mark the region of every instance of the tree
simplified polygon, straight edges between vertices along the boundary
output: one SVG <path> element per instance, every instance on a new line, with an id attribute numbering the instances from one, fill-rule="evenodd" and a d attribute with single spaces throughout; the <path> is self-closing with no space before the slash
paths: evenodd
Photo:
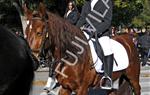
<path id="1" fill-rule="evenodd" d="M 132 24 L 136 25 L 138 25 L 136 24 L 140 22 L 134 23 L 138 20 L 142 22 L 143 23 L 139 24 L 140 27 L 145 26 L 145 27 L 150 26 L 150 1 L 148 0 L 144 0 L 142 1 L 143 7 L 143 11 L 140 15 L 135 18 L 134 18 L 133 22 L 135 22 Z"/>
<path id="2" fill-rule="evenodd" d="M 140 12 L 141 14 L 143 8 L 142 8 L 143 6 L 141 2 L 140 1 L 142 0 L 115 0 L 114 3 L 113 18 L 113 25 L 116 26 L 122 25 L 125 26 L 130 26 L 132 25 L 132 21 L 134 18 L 135 17 L 139 15 L 140 15 Z"/>

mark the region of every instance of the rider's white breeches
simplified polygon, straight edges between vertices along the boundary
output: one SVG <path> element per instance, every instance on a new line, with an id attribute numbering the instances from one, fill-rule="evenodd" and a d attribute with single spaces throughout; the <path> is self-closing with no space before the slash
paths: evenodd
<path id="1" fill-rule="evenodd" d="M 112 54 L 113 52 L 112 51 L 112 47 L 110 46 L 112 46 L 110 41 L 110 37 L 106 36 L 102 36 L 104 37 L 101 37 L 98 39 L 100 43 L 100 45 L 101 45 L 104 52 L 104 55 L 107 56 Z"/>

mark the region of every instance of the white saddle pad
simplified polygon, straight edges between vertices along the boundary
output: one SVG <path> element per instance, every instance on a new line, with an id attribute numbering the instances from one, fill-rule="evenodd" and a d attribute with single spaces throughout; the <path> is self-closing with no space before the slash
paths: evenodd
<path id="1" fill-rule="evenodd" d="M 114 60 L 113 67 L 113 71 L 117 71 L 122 70 L 127 68 L 129 64 L 129 61 L 127 53 L 124 47 L 122 46 L 124 45 L 122 45 L 118 42 L 112 39 L 111 40 L 112 48 L 115 60 L 117 61 L 115 62 Z M 95 65 L 94 65 L 97 72 L 103 73 L 104 71 L 103 72 L 102 67 L 103 63 L 102 62 L 97 55 L 97 52 L 96 54 L 95 49 L 92 41 L 90 39 L 89 44 L 90 47 L 93 60 L 93 61 Z M 87 38 L 87 35 L 86 36 Z"/>

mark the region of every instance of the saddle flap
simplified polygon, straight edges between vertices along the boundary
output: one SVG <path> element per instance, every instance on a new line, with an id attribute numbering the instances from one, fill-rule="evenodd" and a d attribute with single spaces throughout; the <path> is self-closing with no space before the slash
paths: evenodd
<path id="1" fill-rule="evenodd" d="M 113 66 L 113 71 L 117 71 L 122 70 L 127 68 L 129 64 L 129 61 L 128 56 L 126 50 L 123 46 L 124 45 L 122 45 L 118 42 L 112 39 L 111 38 L 112 49 L 114 56 L 114 60 L 115 58 Z M 103 73 L 104 71 L 103 72 L 102 68 L 103 63 L 100 58 L 99 60 L 99 57 L 98 57 L 94 47 L 94 44 L 93 43 L 90 39 L 89 44 L 91 51 L 92 56 L 94 64 L 94 66 L 97 72 Z"/>

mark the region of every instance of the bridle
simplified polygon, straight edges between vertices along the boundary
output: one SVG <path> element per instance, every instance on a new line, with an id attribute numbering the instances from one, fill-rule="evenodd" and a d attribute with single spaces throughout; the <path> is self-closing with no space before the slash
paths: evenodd
<path id="1" fill-rule="evenodd" d="M 45 46 L 45 44 L 49 37 L 48 36 L 48 30 L 49 32 L 48 25 L 48 19 L 47 19 L 43 17 L 44 18 L 38 17 L 32 17 L 31 20 L 30 19 L 28 24 L 30 29 L 30 25 L 32 24 L 32 20 L 41 20 L 44 24 L 45 22 L 45 25 L 41 33 L 42 37 L 42 41 L 39 49 L 31 49 L 32 52 L 36 54 L 36 58 L 37 58 L 39 62 L 43 62 L 43 59 L 46 59 L 43 57 L 45 57 L 47 53 L 44 52 Z"/>
<path id="2" fill-rule="evenodd" d="M 54 69 L 56 65 L 57 64 L 61 61 L 59 59 L 55 59 L 53 55 L 51 50 L 51 46 L 50 46 L 48 46 L 48 51 L 46 53 L 44 52 L 45 46 L 46 41 L 48 41 L 48 44 L 50 45 L 51 43 L 49 39 L 49 35 L 48 35 L 50 30 L 49 27 L 48 22 L 48 18 L 44 17 L 45 18 L 36 17 L 31 18 L 34 19 L 41 20 L 44 24 L 45 22 L 45 25 L 42 33 L 43 35 L 41 45 L 39 49 L 39 52 L 37 58 L 40 58 L 38 60 L 40 64 L 44 63 L 48 63 L 49 68 L 49 72 L 50 72 L 49 76 L 54 77 L 56 74 L 54 70 L 56 69 Z M 33 49 L 32 51 L 34 51 Z"/>

